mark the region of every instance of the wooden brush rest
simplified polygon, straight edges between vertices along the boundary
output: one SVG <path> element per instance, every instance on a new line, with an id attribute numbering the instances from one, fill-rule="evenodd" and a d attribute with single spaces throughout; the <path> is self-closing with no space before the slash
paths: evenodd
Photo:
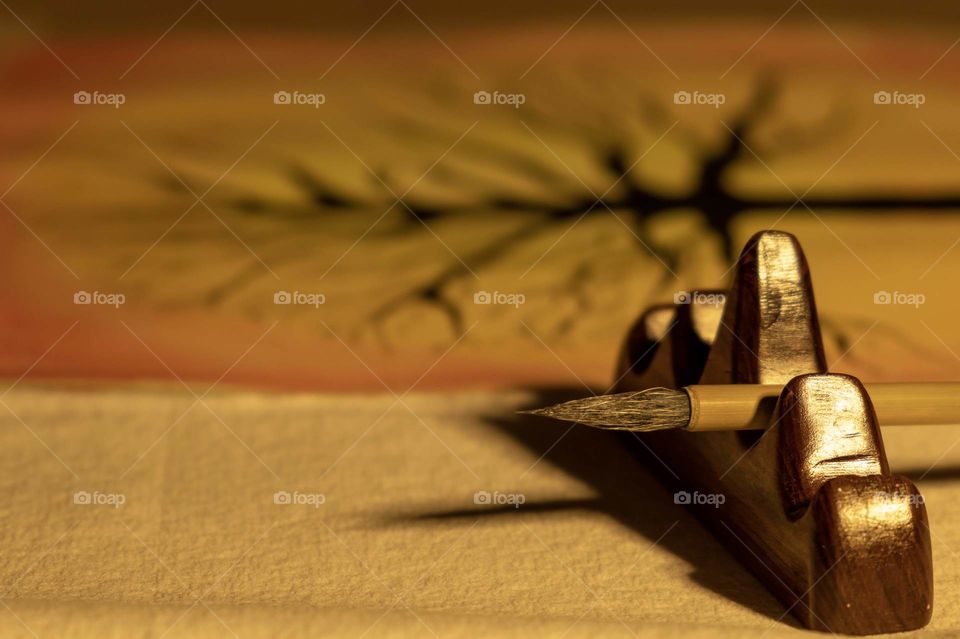
<path id="1" fill-rule="evenodd" d="M 926 512 L 917 488 L 907 479 L 890 473 L 877 420 L 865 389 L 855 377 L 828 373 L 807 264 L 796 238 L 783 232 L 764 231 L 753 237 L 739 258 L 734 282 L 724 301 L 717 291 L 692 293 L 678 303 L 650 308 L 631 329 L 619 361 L 615 392 L 714 383 L 784 384 L 771 425 L 766 431 L 706 432 L 665 431 L 626 435 L 635 446 L 637 436 L 672 473 L 667 483 L 692 496 L 690 508 L 723 544 L 771 590 L 808 629 L 861 635 L 912 630 L 927 625 L 932 613 L 932 559 Z M 723 503 L 696 504 L 703 495 L 724 495 Z"/>

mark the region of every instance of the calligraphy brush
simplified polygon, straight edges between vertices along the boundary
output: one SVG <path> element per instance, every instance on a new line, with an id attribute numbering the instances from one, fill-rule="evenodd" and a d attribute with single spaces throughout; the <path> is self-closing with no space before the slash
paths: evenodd
<path id="1" fill-rule="evenodd" d="M 521 412 L 612 430 L 645 431 L 680 429 L 691 431 L 746 430 L 767 428 L 783 386 L 775 385 L 738 384 L 690 385 L 681 389 L 653 388 L 640 391 L 590 397 L 571 401 L 543 408 Z M 883 426 L 906 425 L 960 424 L 960 383 L 913 382 L 909 383 L 876 383 L 864 385 L 879 422 Z M 838 420 L 847 409 L 854 411 L 864 399 L 859 393 L 844 393 L 835 398 Z"/>

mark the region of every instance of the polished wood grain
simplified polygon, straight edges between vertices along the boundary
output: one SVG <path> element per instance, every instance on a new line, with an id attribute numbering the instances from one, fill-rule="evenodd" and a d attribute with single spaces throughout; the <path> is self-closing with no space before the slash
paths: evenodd
<path id="1" fill-rule="evenodd" d="M 908 479 L 890 475 L 879 427 L 869 396 L 857 378 L 828 374 L 808 267 L 796 238 L 784 232 L 764 231 L 751 238 L 739 259 L 734 283 L 722 305 L 697 303 L 715 296 L 693 296 L 694 303 L 651 308 L 629 332 L 618 367 L 617 393 L 659 385 L 677 388 L 693 384 L 778 384 L 784 387 L 769 427 L 763 431 L 689 433 L 678 430 L 627 436 L 639 439 L 656 459 L 668 482 L 693 496 L 690 505 L 702 522 L 785 604 L 787 610 L 809 628 L 838 633 L 871 634 L 917 629 L 928 623 L 932 613 L 932 562 L 926 513 L 921 496 Z M 698 500 L 696 495 L 724 495 L 721 500 Z"/>

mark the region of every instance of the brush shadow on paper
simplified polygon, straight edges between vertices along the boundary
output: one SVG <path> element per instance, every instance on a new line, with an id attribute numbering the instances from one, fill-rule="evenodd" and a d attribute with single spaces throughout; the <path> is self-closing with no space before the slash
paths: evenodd
<path id="1" fill-rule="evenodd" d="M 529 449 L 534 459 L 542 457 L 539 464 L 549 464 L 590 485 L 597 494 L 591 498 L 559 499 L 538 501 L 529 499 L 519 509 L 511 505 L 430 511 L 410 514 L 401 518 L 402 523 L 425 523 L 463 519 L 466 524 L 481 518 L 510 518 L 570 511 L 590 511 L 611 517 L 648 540 L 684 559 L 692 568 L 690 578 L 698 584 L 745 607 L 776 620 L 798 625 L 775 598 L 710 535 L 691 514 L 673 502 L 672 493 L 663 486 L 647 466 L 658 463 L 641 452 L 642 444 L 625 440 L 631 434 L 607 432 L 577 425 L 563 435 L 567 427 L 554 421 L 530 415 L 510 413 L 486 416 L 483 421 Z M 518 406 L 518 410 L 537 408 L 584 396 L 584 389 L 560 388 L 530 388 L 533 395 L 528 405 Z M 629 565 L 632 559 L 625 557 L 624 561 Z"/>

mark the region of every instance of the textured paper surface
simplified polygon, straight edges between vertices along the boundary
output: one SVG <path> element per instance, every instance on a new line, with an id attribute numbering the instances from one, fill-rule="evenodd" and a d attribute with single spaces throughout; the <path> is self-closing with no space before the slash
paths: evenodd
<path id="1" fill-rule="evenodd" d="M 4 587 L 0 634 L 7 636 L 121 637 L 237 636 L 500 636 L 781 637 L 801 634 L 783 608 L 607 433 L 576 427 L 554 445 L 566 427 L 547 423 L 516 424 L 513 410 L 547 399 L 535 392 L 411 394 L 399 402 L 391 395 L 276 395 L 219 390 L 198 403 L 182 389 L 64 390 L 19 386 L 3 399 L 11 411 L 0 411 L 1 579 Z M 922 432 L 886 429 L 886 444 L 894 469 L 914 477 L 926 498 L 932 531 L 936 586 L 935 618 L 923 636 L 956 636 L 960 508 L 954 498 L 960 460 L 956 429 L 930 428 Z M 524 496 L 522 506 L 475 504 L 474 491 Z M 275 491 L 325 496 L 323 505 L 274 504 Z M 77 491 L 124 496 L 121 506 L 73 503 Z"/>

